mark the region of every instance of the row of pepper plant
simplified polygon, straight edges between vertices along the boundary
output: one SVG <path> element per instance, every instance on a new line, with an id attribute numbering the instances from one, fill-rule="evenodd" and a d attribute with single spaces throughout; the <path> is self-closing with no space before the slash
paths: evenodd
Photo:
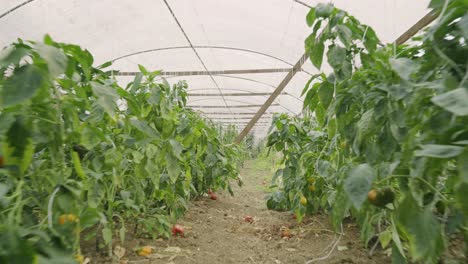
<path id="1" fill-rule="evenodd" d="M 186 210 L 188 200 L 218 189 L 226 189 L 232 192 L 229 180 L 238 180 L 239 167 L 242 163 L 241 147 L 227 144 L 226 134 L 214 124 L 186 106 L 187 98 L 187 85 L 184 81 L 171 85 L 159 77 L 159 72 L 151 72 L 140 66 L 140 72 L 126 88 L 120 87 L 113 76 L 113 72 L 104 70 L 110 63 L 95 67 L 92 55 L 78 46 L 59 43 L 46 36 L 43 43 L 19 41 L 1 51 L 0 59 L 0 263 L 75 263 L 83 259 L 79 244 L 84 240 L 95 239 L 112 254 L 112 247 L 125 241 L 125 235 L 131 226 L 136 235 L 150 237 L 167 237 L 171 226 Z"/>
<path id="2" fill-rule="evenodd" d="M 320 70 L 324 56 L 331 69 L 329 74 L 321 73 L 313 76 L 304 89 L 304 115 L 300 117 L 275 116 L 268 138 L 268 147 L 283 153 L 283 167 L 275 172 L 272 191 L 267 202 L 270 209 L 293 210 L 300 221 L 305 214 L 329 211 L 334 228 L 339 231 L 344 218 L 350 217 L 359 224 L 362 238 L 366 246 L 379 245 L 391 254 L 392 263 L 436 263 L 443 258 L 451 238 L 460 236 L 466 250 L 468 243 L 468 124 L 468 13 L 468 2 L 461 0 L 432 0 L 429 6 L 438 17 L 432 24 L 408 44 L 400 45 L 392 44 L 382 45 L 372 28 L 362 24 L 354 17 L 330 4 L 319 4 L 308 13 L 307 22 L 313 31 L 304 43 L 313 65 Z"/>

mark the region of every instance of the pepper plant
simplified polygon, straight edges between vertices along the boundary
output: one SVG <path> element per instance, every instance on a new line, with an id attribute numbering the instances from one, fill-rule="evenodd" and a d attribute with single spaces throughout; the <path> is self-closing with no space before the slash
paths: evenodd
<path id="1" fill-rule="evenodd" d="M 464 235 L 465 249 L 468 243 L 468 197 L 465 193 L 468 189 L 467 165 L 468 161 L 468 45 L 468 2 L 460 0 L 442 1 L 432 0 L 430 6 L 438 17 L 433 24 L 409 44 L 401 45 L 391 44 L 383 45 L 370 27 L 362 24 L 355 18 L 330 4 L 320 4 L 310 10 L 306 21 L 313 31 L 304 43 L 312 64 L 321 69 L 324 56 L 331 69 L 330 73 L 320 73 L 312 77 L 303 90 L 305 118 L 276 117 L 267 144 L 284 154 L 284 168 L 278 170 L 274 178 L 279 180 L 279 191 L 268 200 L 271 207 L 277 206 L 295 210 L 299 220 L 304 214 L 322 210 L 330 213 L 333 225 L 338 230 L 343 219 L 350 216 L 360 225 L 362 238 L 366 245 L 375 237 L 383 248 L 388 248 L 393 263 L 419 262 L 424 263 L 437 263 L 443 256 L 451 235 Z"/>
<path id="2" fill-rule="evenodd" d="M 126 88 L 122 88 L 112 76 L 113 72 L 104 70 L 110 63 L 95 67 L 92 55 L 78 46 L 55 42 L 47 35 L 43 43 L 19 41 L 4 49 L 0 56 L 0 192 L 0 262 L 15 261 L 19 263 L 75 263 L 71 255 L 82 261 L 80 246 L 82 238 L 95 238 L 98 242 L 107 246 L 109 255 L 115 243 L 123 243 L 130 225 L 138 236 L 167 237 L 171 225 L 182 216 L 190 199 L 205 194 L 210 190 L 227 189 L 232 193 L 229 180 L 238 180 L 238 167 L 242 164 L 241 146 L 228 146 L 219 128 L 186 106 L 187 98 L 187 85 L 184 81 L 171 85 L 164 80 L 158 82 L 159 72 L 151 72 L 140 66 L 141 71 Z"/>

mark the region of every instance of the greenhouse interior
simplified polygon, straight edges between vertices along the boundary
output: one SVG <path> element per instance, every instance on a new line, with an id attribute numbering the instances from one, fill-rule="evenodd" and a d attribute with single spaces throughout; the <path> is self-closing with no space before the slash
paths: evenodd
<path id="1" fill-rule="evenodd" d="M 118 0 L 0 0 L 0 263 L 49 263 L 58 264 L 117 263 L 121 264 L 174 263 L 468 263 L 468 12 L 468 0 L 365 0 L 351 1 L 281 0 L 225 1 L 205 0 Z"/>

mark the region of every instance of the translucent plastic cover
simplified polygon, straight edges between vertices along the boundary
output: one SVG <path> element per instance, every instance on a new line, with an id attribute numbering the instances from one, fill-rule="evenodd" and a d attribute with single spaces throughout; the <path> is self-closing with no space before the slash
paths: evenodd
<path id="1" fill-rule="evenodd" d="M 0 46 L 4 47 L 19 38 L 30 40 L 41 40 L 45 34 L 50 34 L 55 41 L 74 43 L 83 46 L 94 55 L 96 65 L 114 60 L 113 69 L 125 72 L 137 71 L 140 63 L 150 70 L 179 71 L 207 71 L 266 69 L 290 69 L 304 53 L 304 41 L 311 31 L 307 26 L 305 19 L 310 7 L 322 1 L 267 0 L 105 0 L 0 0 Z M 196 106 L 209 117 L 227 123 L 238 123 L 241 128 L 259 108 L 286 75 L 286 70 L 276 72 L 264 73 L 222 74 L 167 77 L 168 82 L 188 80 L 190 94 L 189 105 Z M 392 42 L 400 35 L 428 12 L 428 1 L 388 0 L 336 0 L 331 3 L 357 17 L 360 21 L 373 27 L 382 42 Z M 310 75 L 318 71 L 307 61 L 303 68 L 289 83 L 268 112 L 284 112 L 297 115 L 302 109 L 301 92 Z M 260 135 L 266 132 L 271 116 L 267 114 L 254 129 Z M 117 79 L 124 85 L 132 80 L 132 76 L 121 76 Z M 243 96 L 239 93 L 256 93 Z M 220 91 L 226 95 L 220 97 Z"/>

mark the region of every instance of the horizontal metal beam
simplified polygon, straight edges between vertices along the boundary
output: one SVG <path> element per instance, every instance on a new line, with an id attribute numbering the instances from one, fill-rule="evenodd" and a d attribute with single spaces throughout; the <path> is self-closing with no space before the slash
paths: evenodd
<path id="1" fill-rule="evenodd" d="M 278 73 L 289 72 L 292 68 L 267 68 L 265 69 L 253 69 L 231 70 L 225 70 L 203 71 L 161 71 L 160 75 L 165 76 L 181 76 L 202 75 L 209 75 L 232 74 L 247 74 L 270 73 Z M 113 71 L 113 74 L 117 76 L 134 76 L 140 72 L 129 72 Z"/>
<path id="2" fill-rule="evenodd" d="M 258 93 L 252 92 L 254 93 L 223 93 L 223 96 L 268 96 L 272 94 L 271 92 Z M 188 96 L 197 97 L 207 97 L 211 96 L 215 97 L 222 96 L 218 93 L 189 93 Z M 283 91 L 282 95 L 288 95 L 288 93 L 284 92 Z"/>
<path id="3" fill-rule="evenodd" d="M 260 107 L 263 105 L 228 105 L 227 107 L 222 105 L 215 105 L 217 106 L 211 105 L 203 106 L 197 105 L 195 106 L 189 105 L 186 107 L 195 108 L 230 108 L 249 108 L 256 107 Z M 281 106 L 278 104 L 274 104 L 270 106 Z"/>
<path id="4" fill-rule="evenodd" d="M 202 114 L 211 115 L 231 115 L 233 114 L 237 116 L 238 115 L 248 115 L 252 116 L 255 115 L 255 112 L 249 113 L 237 113 L 221 112 L 202 112 Z M 276 114 L 273 112 L 268 112 L 263 115 L 271 115 Z"/>
<path id="5" fill-rule="evenodd" d="M 235 124 L 244 125 L 249 123 L 247 122 L 216 122 L 218 123 L 228 125 L 237 125 Z M 258 123 L 256 124 L 266 124 L 271 125 L 271 122 L 260 122 Z"/>
<path id="6" fill-rule="evenodd" d="M 249 120 L 252 118 L 248 116 L 244 117 L 209 117 L 210 119 L 215 120 Z M 270 118 L 271 120 L 272 116 L 264 116 L 261 118 Z"/>

